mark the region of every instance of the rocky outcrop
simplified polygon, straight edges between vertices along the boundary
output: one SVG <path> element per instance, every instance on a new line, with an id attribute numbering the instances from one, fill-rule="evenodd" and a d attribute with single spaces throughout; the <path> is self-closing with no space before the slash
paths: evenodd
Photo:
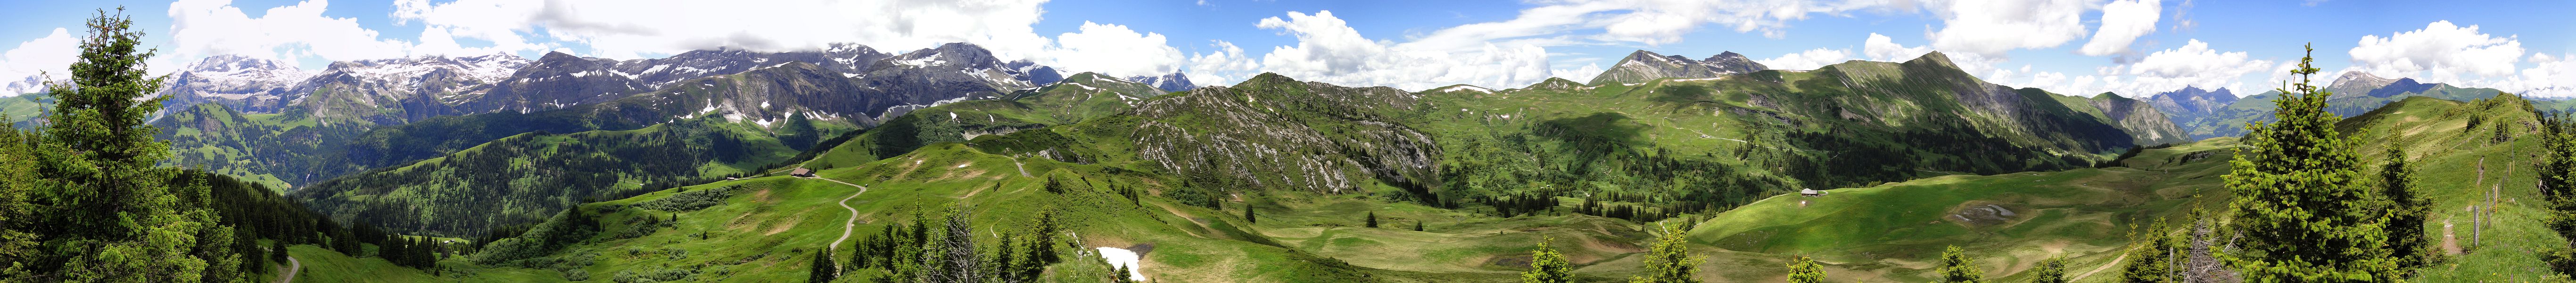
<path id="1" fill-rule="evenodd" d="M 1731 52 L 1724 52 L 1702 60 L 1693 60 L 1686 57 L 1661 55 L 1650 51 L 1638 50 L 1624 58 L 1610 69 L 1597 76 L 1588 84 L 1595 85 L 1614 83 L 1638 83 L 1664 78 L 1712 78 L 1725 75 L 1747 73 L 1769 69 L 1763 65 L 1739 54 Z"/>
<path id="2" fill-rule="evenodd" d="M 1383 87 L 1352 88 L 1313 82 L 1302 82 L 1274 74 L 1263 74 L 1231 87 L 1206 87 L 1146 102 L 1132 112 L 1142 120 L 1128 126 L 1137 148 L 1137 157 L 1198 182 L 1224 182 L 1227 187 L 1298 190 L 1329 193 L 1352 192 L 1360 182 L 1356 178 L 1376 178 L 1380 182 L 1405 188 L 1439 185 L 1434 172 L 1440 151 L 1430 135 L 1371 113 L 1377 108 L 1411 109 L 1416 97 L 1405 91 Z"/>

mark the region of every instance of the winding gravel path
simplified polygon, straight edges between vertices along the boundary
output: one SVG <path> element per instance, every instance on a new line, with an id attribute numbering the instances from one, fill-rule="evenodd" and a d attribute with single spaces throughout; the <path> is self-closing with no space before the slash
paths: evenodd
<path id="1" fill-rule="evenodd" d="M 292 282 L 294 278 L 300 270 L 301 265 L 299 260 L 289 257 L 288 259 L 290 266 L 280 279 L 276 282 L 283 283 Z"/>
<path id="2" fill-rule="evenodd" d="M 845 220 L 844 231 L 839 238 L 834 241 L 829 245 L 831 250 L 837 250 L 838 246 L 847 240 L 852 233 L 855 227 L 855 220 L 859 213 L 853 207 L 849 206 L 846 202 L 864 193 L 869 189 L 865 187 L 832 179 L 816 177 L 810 177 L 807 179 L 818 179 L 855 187 L 860 189 L 859 192 L 853 194 L 835 203 L 846 209 L 851 215 Z"/>

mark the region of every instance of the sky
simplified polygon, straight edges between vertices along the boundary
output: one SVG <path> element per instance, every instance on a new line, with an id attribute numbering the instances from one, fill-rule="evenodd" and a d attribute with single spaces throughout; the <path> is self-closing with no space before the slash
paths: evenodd
<path id="1" fill-rule="evenodd" d="M 504 53 L 535 59 L 549 52 L 615 59 L 657 58 L 696 49 L 811 50 L 836 42 L 859 43 L 897 54 L 957 41 L 980 45 L 1009 60 L 1028 60 L 1066 70 L 1136 77 L 1182 72 L 1200 85 L 1225 85 L 1265 72 L 1342 85 L 1425 89 L 1462 83 L 1497 88 L 1521 87 L 1553 77 L 1585 81 L 1637 50 L 1695 58 L 1733 51 L 1777 69 L 1808 69 L 1849 60 L 1904 61 L 1938 50 L 1986 81 L 2071 95 L 2110 93 L 2138 97 L 2189 87 L 2226 88 L 2247 96 L 2278 87 L 2311 43 L 2320 85 L 2347 71 L 2549 97 L 2576 97 L 2576 19 L 2576 1 L 2156 0 L 1681 0 L 1367 1 L 1191 0 L 1145 1 L 1067 0 L 308 0 L 51 1 L 0 0 L 0 74 L 0 78 L 22 78 L 42 72 L 60 73 L 74 58 L 85 18 L 121 5 L 160 53 L 150 64 L 154 72 L 173 73 L 207 56 L 230 54 L 278 60 L 316 72 L 332 61 Z"/>

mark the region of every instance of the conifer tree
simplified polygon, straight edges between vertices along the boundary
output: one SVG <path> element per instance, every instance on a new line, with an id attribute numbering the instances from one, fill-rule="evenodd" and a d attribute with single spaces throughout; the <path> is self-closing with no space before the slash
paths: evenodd
<path id="1" fill-rule="evenodd" d="M 1967 256 L 1962 249 L 1954 245 L 1946 248 L 1941 258 L 1943 265 L 1939 270 L 1940 282 L 1951 283 L 1983 283 L 1982 273 L 1976 265 L 1975 261 Z"/>
<path id="2" fill-rule="evenodd" d="M 2537 167 L 2541 191 L 2550 209 L 2547 226 L 2565 239 L 2576 240 L 2576 118 L 2564 113 L 2550 115 L 2542 119 L 2543 149 L 2547 158 Z M 2554 270 L 2564 275 L 2576 275 L 2576 248 L 2561 246 L 2541 253 L 2542 259 Z"/>
<path id="3" fill-rule="evenodd" d="M 1658 225 L 1657 242 L 1652 247 L 1644 259 L 1644 266 L 1647 271 L 1646 276 L 1632 277 L 1631 283 L 1697 283 L 1702 281 L 1694 277 L 1697 265 L 1703 261 L 1701 257 L 1689 255 L 1688 244 L 1684 236 L 1686 232 L 1673 225 Z"/>
<path id="4" fill-rule="evenodd" d="M 2356 182 L 2363 179 L 2357 147 L 2360 139 L 2347 139 L 2333 128 L 2342 117 L 2327 111 L 2327 100 L 2332 94 L 2307 83 L 2315 72 L 2312 56 L 2303 58 L 2293 73 L 2299 75 L 2298 81 L 2278 91 L 2285 94 L 2275 101 L 2275 123 L 2248 123 L 2244 149 L 2239 149 L 2230 174 L 2224 176 L 2225 186 L 2237 195 L 2231 202 L 2233 219 L 2229 230 L 2244 235 L 2237 248 L 2221 256 L 2248 282 L 2377 282 L 2393 280 L 2396 263 L 2389 255 L 2379 197 Z"/>
<path id="5" fill-rule="evenodd" d="M 2065 259 L 2062 257 L 2052 257 L 2041 262 L 2031 271 L 2034 275 L 2030 282 L 2035 283 L 2066 283 L 2070 281 L 2065 276 Z"/>
<path id="6" fill-rule="evenodd" d="M 2407 153 L 2400 148 L 2392 147 L 2386 151 L 2386 162 L 2381 166 L 2380 183 L 2382 190 L 2381 194 L 2389 199 L 2385 231 L 2392 254 L 2402 269 L 2411 269 L 2428 263 L 2430 242 L 2424 228 L 2426 218 L 2431 209 L 2431 202 L 2418 194 L 2413 186 L 2416 178 L 2413 174 L 2414 169 L 2406 160 Z"/>
<path id="7" fill-rule="evenodd" d="M 1548 246 L 1552 238 L 1543 238 L 1538 249 L 1532 253 L 1531 270 L 1521 273 L 1522 283 L 1572 283 L 1573 279 L 1571 263 L 1560 253 Z"/>
<path id="8" fill-rule="evenodd" d="M 1247 223 L 1257 223 L 1257 219 L 1256 217 L 1255 210 L 1252 205 L 1248 204 L 1244 206 L 1244 218 Z"/>
<path id="9" fill-rule="evenodd" d="M 1791 273 L 1787 276 L 1787 281 L 1793 283 L 1823 283 L 1827 273 L 1811 258 L 1804 256 L 1795 256 L 1788 265 Z"/>
<path id="10" fill-rule="evenodd" d="M 15 225 L 39 226 L 51 253 L 37 262 L 19 262 L 25 274 L 0 274 L 0 278 L 34 278 L 38 281 L 103 282 L 173 282 L 228 281 L 239 279 L 240 254 L 233 247 L 233 227 L 223 225 L 208 204 L 209 187 L 198 181 L 172 182 L 180 171 L 156 166 L 172 154 L 167 144 L 153 139 L 160 131 L 146 122 L 169 96 L 155 96 L 168 77 L 150 75 L 145 63 L 157 51 L 140 47 L 144 34 L 132 29 L 134 22 L 119 9 L 113 15 L 102 9 L 85 23 L 90 35 L 79 41 L 80 57 L 69 66 L 69 84 L 49 84 L 46 91 L 57 99 L 43 138 L 31 151 L 38 169 L 32 188 L 44 192 L 44 216 L 8 221 Z"/>
<path id="11" fill-rule="evenodd" d="M 833 280 L 837 277 L 837 268 L 833 262 L 829 250 L 817 250 L 811 265 L 808 282 L 815 283 L 829 282 Z"/>
<path id="12" fill-rule="evenodd" d="M 2121 273 L 2121 282 L 2136 283 L 2158 283 L 2167 282 L 2171 279 L 2169 275 L 2172 270 L 2172 260 L 2175 256 L 2175 240 L 2165 232 L 2168 228 L 2162 219 L 2158 219 L 2149 227 L 2143 236 L 2133 234 L 2132 246 L 2125 257 L 2127 261 Z"/>
<path id="13" fill-rule="evenodd" d="M 1377 228 L 1379 227 L 1377 218 L 1373 211 L 1367 213 L 1365 221 L 1365 227 L 1370 228 Z"/>
<path id="14" fill-rule="evenodd" d="M 1415 231 L 1424 231 L 1425 229 L 1423 222 L 1421 220 L 1417 220 L 1415 225 L 1412 230 Z"/>

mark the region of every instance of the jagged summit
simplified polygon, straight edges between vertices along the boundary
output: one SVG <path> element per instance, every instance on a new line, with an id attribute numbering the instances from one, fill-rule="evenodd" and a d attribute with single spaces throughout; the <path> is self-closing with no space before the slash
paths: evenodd
<path id="1" fill-rule="evenodd" d="M 1765 70 L 1769 68 L 1737 53 L 1724 52 L 1702 60 L 1694 60 L 1680 56 L 1663 55 L 1649 51 L 1638 50 L 1624 58 L 1610 69 L 1595 77 L 1589 84 L 1595 85 L 1613 83 L 1640 83 L 1662 78 L 1707 78 Z"/>
<path id="2" fill-rule="evenodd" d="M 2358 71 L 2350 71 L 2338 76 L 2336 80 L 2325 87 L 2331 90 L 2348 90 L 2355 93 L 2372 89 L 2376 89 L 2396 82 L 2398 80 L 2382 78 L 2366 72 Z"/>
<path id="3" fill-rule="evenodd" d="M 1126 78 L 1127 80 L 1154 86 L 1156 88 L 1166 92 L 1188 91 L 1187 90 L 1199 87 L 1190 81 L 1185 74 L 1176 71 L 1172 73 L 1160 76 L 1134 76 Z"/>

